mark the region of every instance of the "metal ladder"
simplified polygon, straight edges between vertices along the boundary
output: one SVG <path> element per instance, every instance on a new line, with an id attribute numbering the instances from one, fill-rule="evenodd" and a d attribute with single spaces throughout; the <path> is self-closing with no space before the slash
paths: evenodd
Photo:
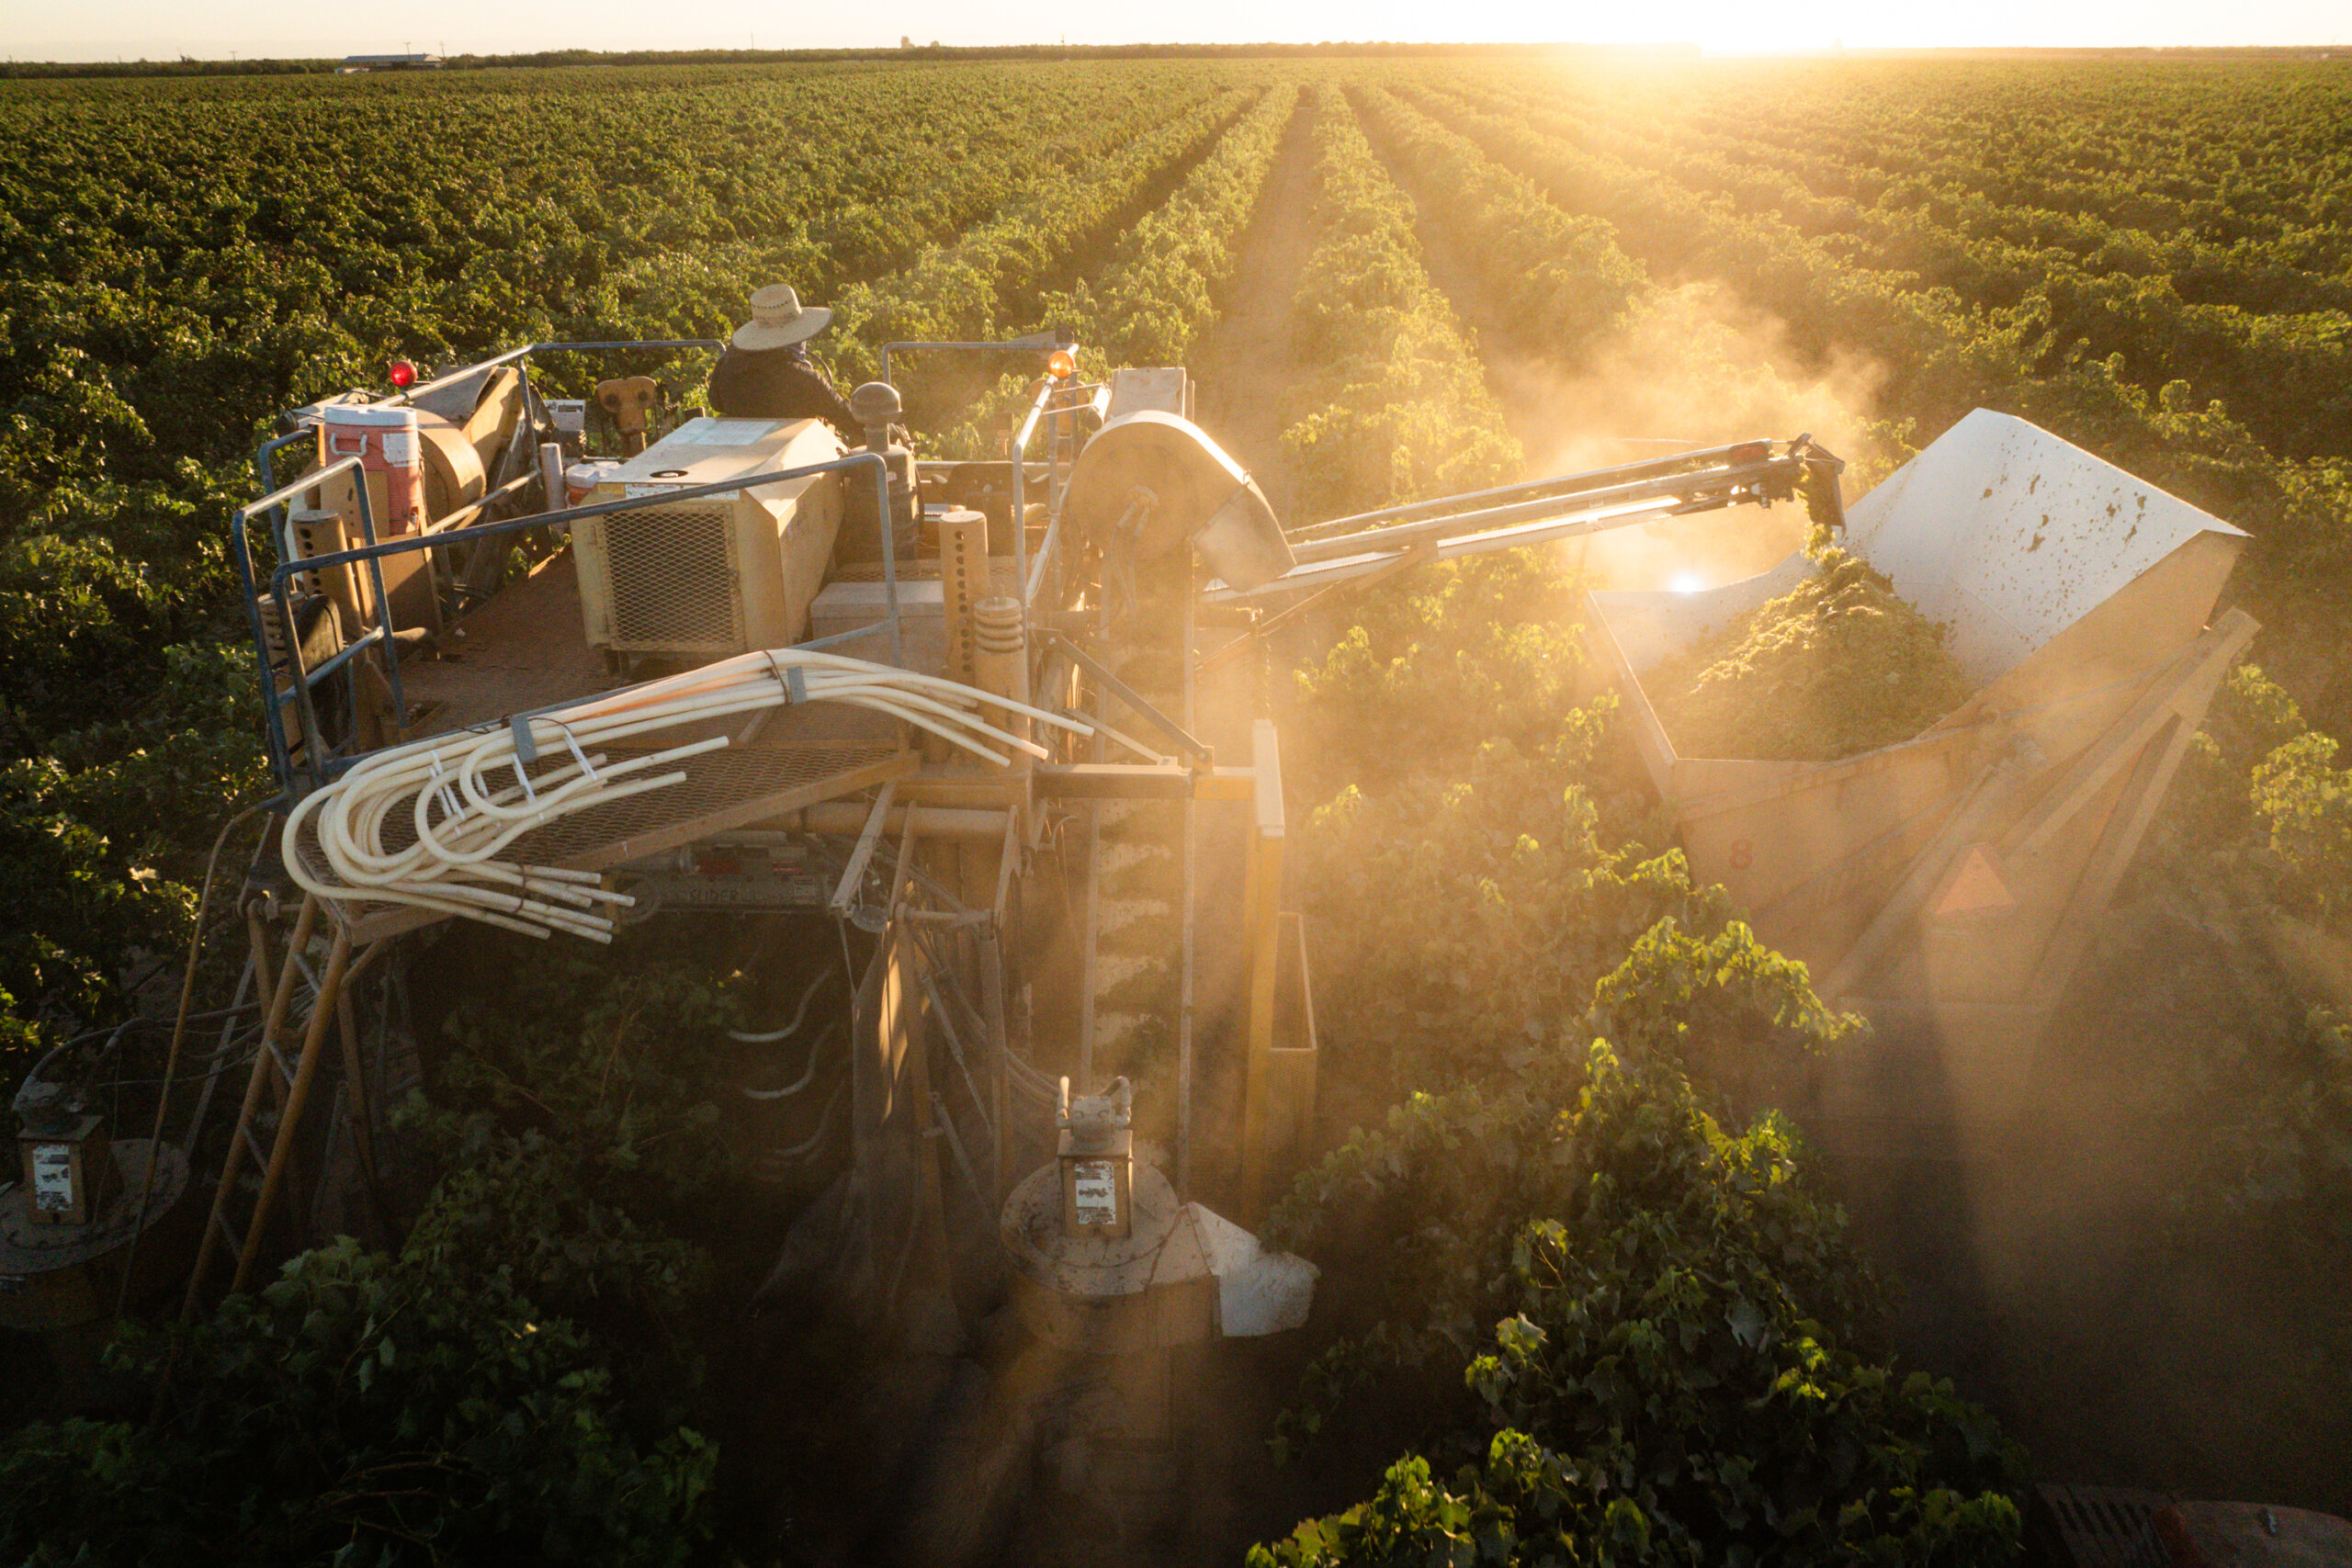
<path id="1" fill-rule="evenodd" d="M 262 921 L 256 912 L 248 918 L 257 983 L 271 997 L 250 1076 L 183 1303 L 182 1319 L 193 1319 L 204 1299 L 206 1281 L 225 1244 L 235 1255 L 231 1294 L 248 1289 L 259 1259 L 266 1224 L 284 1186 L 300 1122 L 322 1057 L 329 1023 L 340 1020 L 345 1074 L 354 1088 L 354 1124 L 362 1160 L 373 1168 L 365 1114 L 356 1111 L 362 1077 L 356 1029 L 344 1004 L 345 988 L 382 947 L 380 943 L 354 965 L 349 931 L 337 924 L 324 971 L 311 987 L 300 1053 L 289 1065 L 281 1046 L 297 987 L 307 980 L 301 957 L 315 931 L 322 905 L 314 895 L 305 897 L 273 985 Z M 241 1233 L 230 1215 L 248 1160 L 262 1172 L 260 1189 Z M 275 1138 L 266 1150 L 255 1129 L 266 1113 L 276 1116 Z"/>

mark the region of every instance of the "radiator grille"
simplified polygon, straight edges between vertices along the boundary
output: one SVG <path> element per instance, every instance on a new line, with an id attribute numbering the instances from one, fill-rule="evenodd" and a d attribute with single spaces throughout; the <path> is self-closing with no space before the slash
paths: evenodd
<path id="1" fill-rule="evenodd" d="M 729 509 L 718 507 L 652 507 L 608 515 L 604 521 L 615 648 L 638 651 L 737 651 L 744 640 Z"/>

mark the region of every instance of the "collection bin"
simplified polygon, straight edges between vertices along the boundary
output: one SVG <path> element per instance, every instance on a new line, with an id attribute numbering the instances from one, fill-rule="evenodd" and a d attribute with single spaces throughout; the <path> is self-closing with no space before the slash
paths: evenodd
<path id="1" fill-rule="evenodd" d="M 1731 617 L 1787 592 L 1812 569 L 1801 554 L 1756 577 L 1699 592 L 1598 591 L 1588 595 L 1585 634 L 1601 676 L 1615 684 L 1644 765 L 1674 818 L 1695 876 L 1725 884 L 1767 942 L 1806 962 L 1824 997 L 1863 1012 L 1924 1066 L 1902 1114 L 1998 1126 L 2021 1108 L 2036 1044 L 2220 684 L 2256 628 L 2239 610 L 2208 622 L 2245 537 L 2241 531 L 2024 421 L 1979 409 L 1849 509 L 1846 546 L 1888 576 L 1898 593 L 1951 629 L 1951 649 L 1976 686 L 1972 697 L 1909 741 L 1838 761 L 1798 761 L 1684 756 L 1660 724 L 1643 676 Z M 1825 1110 L 1883 1116 L 1886 1090 L 1832 1063 Z"/>

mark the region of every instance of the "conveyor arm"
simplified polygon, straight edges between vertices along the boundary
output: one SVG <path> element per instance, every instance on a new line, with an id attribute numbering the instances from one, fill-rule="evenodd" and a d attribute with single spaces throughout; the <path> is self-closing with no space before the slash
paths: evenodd
<path id="1" fill-rule="evenodd" d="M 1297 564 L 1286 573 L 1245 592 L 1215 581 L 1204 595 L 1211 603 L 1259 598 L 1385 572 L 1413 550 L 1443 558 L 1515 547 L 1734 505 L 1803 499 L 1819 520 L 1842 527 L 1837 477 L 1844 463 L 1801 435 L 1784 444 L 1758 440 L 1352 515 L 1291 531 L 1287 536 Z"/>

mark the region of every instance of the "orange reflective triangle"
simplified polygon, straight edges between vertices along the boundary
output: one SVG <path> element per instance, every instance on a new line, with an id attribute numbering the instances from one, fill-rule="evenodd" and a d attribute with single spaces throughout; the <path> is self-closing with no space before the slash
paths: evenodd
<path id="1" fill-rule="evenodd" d="M 2017 900 L 1993 864 L 1984 844 L 1971 847 L 1960 868 L 1932 908 L 1932 914 L 1940 917 L 2015 907 Z"/>

